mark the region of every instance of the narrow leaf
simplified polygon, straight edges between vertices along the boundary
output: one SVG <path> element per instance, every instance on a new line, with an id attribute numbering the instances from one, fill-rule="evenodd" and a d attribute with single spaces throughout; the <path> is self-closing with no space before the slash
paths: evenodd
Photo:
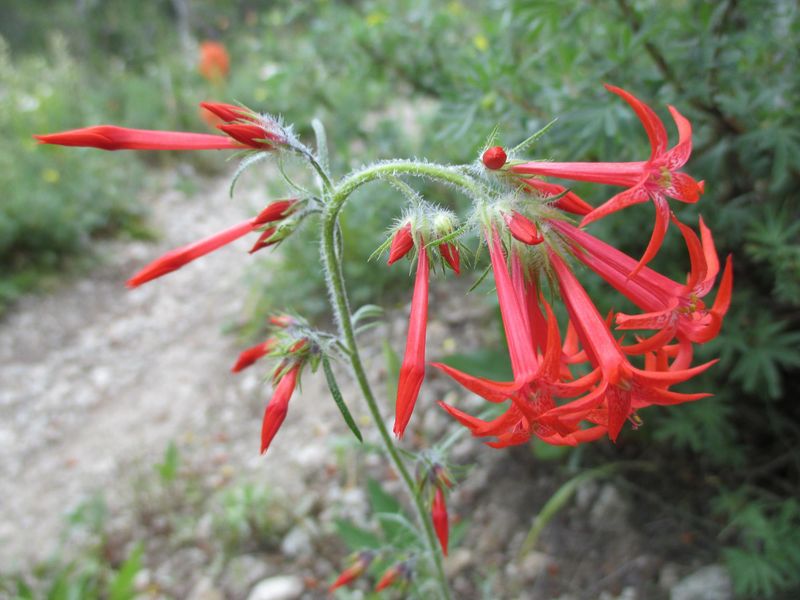
<path id="1" fill-rule="evenodd" d="M 269 152 L 260 152 L 252 153 L 248 155 L 241 161 L 234 174 L 229 187 L 229 196 L 233 198 L 235 187 L 241 175 L 251 166 L 265 159 L 269 156 Z"/>
<path id="2" fill-rule="evenodd" d="M 345 422 L 358 440 L 363 443 L 363 438 L 361 433 L 344 401 L 327 357 L 323 355 L 322 359 L 322 363 L 328 385 L 334 400 L 342 415 Z"/>

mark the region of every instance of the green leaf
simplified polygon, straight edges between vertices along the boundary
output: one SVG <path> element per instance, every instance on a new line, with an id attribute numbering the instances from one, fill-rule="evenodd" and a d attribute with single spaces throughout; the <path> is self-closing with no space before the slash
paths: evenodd
<path id="1" fill-rule="evenodd" d="M 269 157 L 269 153 L 264 151 L 263 151 L 250 154 L 243 159 L 238 166 L 232 178 L 229 188 L 229 196 L 233 197 L 236 184 L 243 173 L 253 165 Z"/>
<path id="2" fill-rule="evenodd" d="M 327 383 L 334 400 L 341 413 L 344 420 L 353 434 L 359 441 L 363 443 L 363 437 L 348 408 L 345 403 L 328 360 L 327 356 L 323 355 L 321 360 Z"/>
<path id="3" fill-rule="evenodd" d="M 402 510 L 401 504 L 391 495 L 387 493 L 377 481 L 373 479 L 369 479 L 367 483 L 367 490 L 372 510 L 376 513 L 400 513 Z"/>
<path id="4" fill-rule="evenodd" d="M 383 546 L 382 541 L 373 533 L 357 526 L 348 520 L 340 519 L 336 519 L 334 523 L 338 534 L 351 551 L 356 551 L 364 549 L 377 549 Z"/>
<path id="5" fill-rule="evenodd" d="M 143 552 L 143 545 L 137 544 L 133 551 L 122 565 L 111 584 L 108 596 L 108 600 L 130 600 L 136 596 L 136 592 L 134 584 L 134 580 L 137 574 L 141 569 L 141 560 Z"/>
<path id="6" fill-rule="evenodd" d="M 156 470 L 163 482 L 168 483 L 174 481 L 177 475 L 180 461 L 179 452 L 175 443 L 172 440 L 165 451 L 163 462 L 155 465 Z"/>

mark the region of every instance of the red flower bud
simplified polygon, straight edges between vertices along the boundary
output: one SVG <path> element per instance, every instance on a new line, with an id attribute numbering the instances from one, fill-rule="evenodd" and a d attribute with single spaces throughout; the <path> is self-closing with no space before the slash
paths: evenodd
<path id="1" fill-rule="evenodd" d="M 226 123 L 236 122 L 241 120 L 245 120 L 253 122 L 257 122 L 257 117 L 249 110 L 243 107 L 224 103 L 201 102 L 200 106 L 207 111 L 211 113 Z"/>
<path id="2" fill-rule="evenodd" d="M 257 224 L 261 225 L 272 222 L 281 220 L 291 214 L 294 210 L 295 204 L 296 206 L 299 200 L 293 199 L 289 199 L 285 200 L 281 200 L 270 203 L 256 218 Z"/>
<path id="3" fill-rule="evenodd" d="M 391 244 L 389 257 L 387 263 L 389 266 L 407 254 L 414 246 L 414 242 L 410 223 L 407 223 L 398 230 L 395 234 Z"/>
<path id="4" fill-rule="evenodd" d="M 295 323 L 295 319 L 288 315 L 275 315 L 268 318 L 269 323 L 277 327 L 284 328 L 288 327 Z"/>
<path id="5" fill-rule="evenodd" d="M 456 274 L 460 274 L 460 255 L 457 246 L 451 243 L 443 243 L 439 245 L 439 250 L 442 257 Z"/>
<path id="6" fill-rule="evenodd" d="M 507 157 L 506 153 L 502 147 L 498 146 L 487 149 L 482 156 L 482 162 L 489 170 L 497 170 L 503 167 L 507 161 Z"/>
<path id="7" fill-rule="evenodd" d="M 354 563 L 342 572 L 332 585 L 328 589 L 329 593 L 342 586 L 347 585 L 362 575 L 370 565 L 374 557 L 374 553 L 369 551 L 364 551 L 359 553 Z"/>
<path id="8" fill-rule="evenodd" d="M 443 553 L 446 557 L 448 553 L 448 541 L 449 533 L 448 514 L 444 494 L 441 488 L 437 487 L 435 494 L 431 512 L 434 528 L 442 548 Z"/>
<path id="9" fill-rule="evenodd" d="M 263 342 L 245 350 L 240 354 L 238 359 L 230 371 L 236 373 L 250 366 L 272 350 L 275 345 L 275 340 L 271 338 Z"/>
<path id="10" fill-rule="evenodd" d="M 375 592 L 379 592 L 388 587 L 392 585 L 397 580 L 401 573 L 401 572 L 397 565 L 394 565 L 384 572 L 377 584 L 375 588 Z"/>
<path id="11" fill-rule="evenodd" d="M 235 140 L 252 148 L 266 150 L 274 149 L 275 145 L 285 143 L 284 139 L 277 135 L 268 131 L 262 126 L 258 124 L 231 123 L 220 125 L 216 127 Z"/>
<path id="12" fill-rule="evenodd" d="M 541 243 L 544 239 L 538 230 L 535 224 L 515 210 L 510 213 L 504 213 L 503 216 L 510 232 L 514 238 L 523 243 L 529 245 L 536 245 Z"/>
<path id="13" fill-rule="evenodd" d="M 266 247 L 273 245 L 280 240 L 270 240 L 276 231 L 276 227 L 270 227 L 263 231 L 253 246 L 249 251 L 250 255 Z"/>
<path id="14" fill-rule="evenodd" d="M 302 362 L 297 362 L 289 371 L 285 373 L 276 387 L 273 396 L 267 406 L 265 412 L 262 423 L 261 442 L 261 447 L 260 451 L 262 455 L 267 451 L 273 439 L 286 417 L 289 402 L 296 386 L 300 370 L 302 366 Z"/>

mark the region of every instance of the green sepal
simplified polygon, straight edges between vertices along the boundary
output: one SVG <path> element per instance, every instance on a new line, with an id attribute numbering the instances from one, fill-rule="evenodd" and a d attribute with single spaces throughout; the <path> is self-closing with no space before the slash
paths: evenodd
<path id="1" fill-rule="evenodd" d="M 510 157 L 519 152 L 521 152 L 534 143 L 541 137 L 559 120 L 555 118 L 543 127 L 513 148 L 507 152 Z"/>

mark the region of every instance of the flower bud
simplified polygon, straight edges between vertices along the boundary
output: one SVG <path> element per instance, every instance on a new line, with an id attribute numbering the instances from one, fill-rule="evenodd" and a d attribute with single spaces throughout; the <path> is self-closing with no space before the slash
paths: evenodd
<path id="1" fill-rule="evenodd" d="M 411 223 L 407 223 L 401 227 L 395 234 L 390 247 L 390 253 L 387 263 L 389 266 L 407 254 L 414 246 L 414 242 L 411 227 Z"/>
<path id="2" fill-rule="evenodd" d="M 482 156 L 482 161 L 486 168 L 493 170 L 497 170 L 503 167 L 507 160 L 507 155 L 503 148 L 499 146 L 495 146 L 486 150 Z"/>

